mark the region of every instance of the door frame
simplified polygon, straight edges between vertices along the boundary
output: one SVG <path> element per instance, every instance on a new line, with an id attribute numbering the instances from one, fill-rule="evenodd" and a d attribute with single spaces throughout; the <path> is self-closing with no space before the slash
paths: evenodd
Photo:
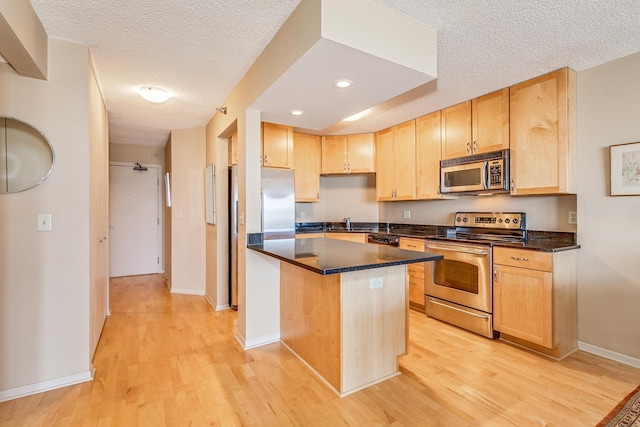
<path id="1" fill-rule="evenodd" d="M 164 245 L 164 220 L 163 197 L 162 191 L 164 186 L 162 179 L 164 171 L 163 165 L 157 164 L 140 163 L 141 166 L 156 170 L 157 183 L 157 210 L 159 222 L 158 227 L 158 240 L 157 242 L 159 262 L 159 269 L 158 274 L 165 274 Z M 114 166 L 130 167 L 133 168 L 137 164 L 134 162 L 125 162 L 109 161 L 109 167 Z M 109 197 L 111 194 L 111 186 L 109 186 Z M 111 218 L 109 214 L 109 227 Z"/>

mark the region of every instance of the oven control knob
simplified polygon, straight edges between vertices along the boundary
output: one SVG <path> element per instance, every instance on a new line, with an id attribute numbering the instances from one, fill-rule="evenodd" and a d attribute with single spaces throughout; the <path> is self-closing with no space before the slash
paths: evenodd
<path id="1" fill-rule="evenodd" d="M 502 223 L 504 221 L 501 219 L 502 218 L 498 219 L 498 223 Z"/>
<path id="2" fill-rule="evenodd" d="M 513 221 L 514 224 L 517 224 L 519 222 L 517 218 L 514 218 Z"/>
<path id="3" fill-rule="evenodd" d="M 462 220 L 463 222 L 467 222 L 467 218 L 465 216 Z"/>
<path id="4" fill-rule="evenodd" d="M 507 218 L 503 221 L 507 224 L 510 223 L 510 219 L 508 218 Z"/>
<path id="5" fill-rule="evenodd" d="M 458 216 L 456 219 L 456 222 L 460 222 L 461 220 L 460 216 L 459 218 Z"/>

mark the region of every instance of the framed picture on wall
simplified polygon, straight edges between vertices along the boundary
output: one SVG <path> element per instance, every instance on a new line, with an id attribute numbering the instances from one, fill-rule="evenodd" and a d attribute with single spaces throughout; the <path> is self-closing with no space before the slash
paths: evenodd
<path id="1" fill-rule="evenodd" d="M 640 142 L 615 145 L 610 146 L 611 178 L 611 196 L 640 195 Z"/>

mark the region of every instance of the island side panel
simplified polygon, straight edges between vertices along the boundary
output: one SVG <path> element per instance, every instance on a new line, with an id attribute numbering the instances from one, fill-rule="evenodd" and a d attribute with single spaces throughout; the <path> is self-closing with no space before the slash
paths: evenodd
<path id="1" fill-rule="evenodd" d="M 336 391 L 340 392 L 340 274 L 321 275 L 301 268 L 286 262 L 281 262 L 280 283 L 280 299 L 281 341 L 283 342 L 333 387 Z"/>
<path id="2" fill-rule="evenodd" d="M 341 396 L 350 393 L 395 375 L 399 373 L 398 358 L 407 352 L 408 287 L 407 265 L 389 267 L 350 272 L 341 274 L 342 340 L 342 381 Z"/>

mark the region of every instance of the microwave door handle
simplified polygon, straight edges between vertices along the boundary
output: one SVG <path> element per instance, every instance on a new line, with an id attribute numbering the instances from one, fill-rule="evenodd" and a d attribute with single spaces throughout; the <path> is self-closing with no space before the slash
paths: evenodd
<path id="1" fill-rule="evenodd" d="M 489 162 L 487 161 L 483 163 L 483 171 L 482 175 L 483 177 L 483 181 L 482 185 L 484 189 L 485 190 L 489 190 Z"/>

